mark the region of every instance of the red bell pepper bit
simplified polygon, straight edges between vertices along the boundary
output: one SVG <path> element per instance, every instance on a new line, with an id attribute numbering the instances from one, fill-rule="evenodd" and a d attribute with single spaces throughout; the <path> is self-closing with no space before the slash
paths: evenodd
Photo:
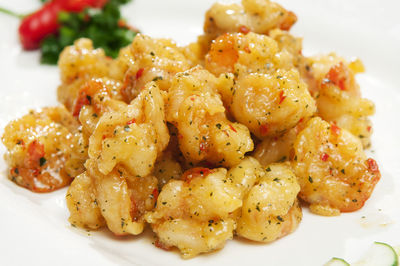
<path id="1" fill-rule="evenodd" d="M 200 177 L 204 177 L 212 173 L 212 170 L 208 168 L 198 167 L 190 169 L 183 173 L 182 178 L 185 182 L 189 183 L 195 178 Z"/>
<path id="2" fill-rule="evenodd" d="M 267 124 L 262 124 L 260 127 L 260 133 L 262 136 L 266 136 L 268 134 L 269 130 L 269 128 Z"/>
<path id="3" fill-rule="evenodd" d="M 201 142 L 199 146 L 200 151 L 203 152 L 207 150 L 207 143 Z"/>
<path id="4" fill-rule="evenodd" d="M 341 62 L 331 67 L 329 71 L 326 75 L 325 78 L 341 89 L 339 90 L 343 90 L 343 91 L 347 90 L 346 86 L 347 76 L 347 72 L 343 63 L 344 62 Z"/>
<path id="5" fill-rule="evenodd" d="M 335 124 L 331 124 L 330 131 L 331 129 L 332 134 L 336 135 L 337 137 L 340 133 L 341 129 Z"/>
<path id="6" fill-rule="evenodd" d="M 157 200 L 159 195 L 159 191 L 156 187 L 154 190 L 153 188 L 152 195 L 153 198 L 156 202 Z"/>
<path id="7" fill-rule="evenodd" d="M 136 78 L 137 79 L 138 79 L 142 76 L 144 72 L 144 68 L 140 68 L 137 72 L 135 76 Z"/>
<path id="8" fill-rule="evenodd" d="M 247 26 L 243 25 L 239 27 L 239 32 L 245 34 L 245 35 L 249 33 L 250 31 L 250 30 Z"/>
<path id="9" fill-rule="evenodd" d="M 280 104 L 285 100 L 286 96 L 284 95 L 284 91 L 282 91 L 284 90 L 280 91 L 279 96 L 279 104 Z"/>
<path id="10" fill-rule="evenodd" d="M 320 157 L 321 160 L 325 162 L 328 160 L 329 156 L 327 153 L 322 153 Z"/>
<path id="11" fill-rule="evenodd" d="M 367 161 L 368 167 L 371 172 L 375 173 L 375 174 L 380 172 L 379 169 L 378 165 L 374 159 L 371 158 L 367 159 Z"/>
<path id="12" fill-rule="evenodd" d="M 234 128 L 232 124 L 229 124 L 230 129 L 236 133 L 237 133 L 236 129 Z"/>
<path id="13" fill-rule="evenodd" d="M 87 82 L 87 83 L 79 92 L 78 98 L 76 99 L 75 104 L 73 108 L 73 116 L 78 117 L 83 106 L 86 105 L 91 105 L 92 103 L 92 96 L 98 92 L 103 88 L 103 86 L 102 82 L 95 80 L 91 80 Z M 96 112 L 100 111 L 102 107 L 94 105 L 94 108 Z"/>
<path id="14" fill-rule="evenodd" d="M 127 126 L 128 125 L 136 123 L 136 119 L 134 118 L 130 120 L 127 122 Z"/>
<path id="15" fill-rule="evenodd" d="M 45 154 L 44 145 L 39 142 L 40 141 L 34 140 L 28 145 L 27 156 L 25 159 L 25 166 L 29 168 L 36 169 L 40 167 L 40 158 L 44 158 Z"/>
<path id="16" fill-rule="evenodd" d="M 73 111 L 73 116 L 78 117 L 83 106 L 86 105 L 90 105 L 91 103 L 91 99 L 89 95 L 84 91 L 80 91 L 79 95 L 76 101 Z"/>

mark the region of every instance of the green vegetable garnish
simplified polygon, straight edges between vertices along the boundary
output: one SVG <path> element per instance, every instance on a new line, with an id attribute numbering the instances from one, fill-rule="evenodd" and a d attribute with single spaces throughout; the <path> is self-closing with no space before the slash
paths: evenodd
<path id="1" fill-rule="evenodd" d="M 67 46 L 72 45 L 75 40 L 84 37 L 91 39 L 95 48 L 103 48 L 107 56 L 114 58 L 117 57 L 120 49 L 130 44 L 137 33 L 134 29 L 129 28 L 121 17 L 120 10 L 120 6 L 131 0 L 111 0 L 101 9 L 86 9 L 85 11 L 77 13 L 61 12 L 58 18 L 61 26 L 58 34 L 52 35 L 45 38 L 41 44 L 41 48 L 42 54 L 41 59 L 41 63 L 48 64 L 57 64 L 60 52 Z"/>

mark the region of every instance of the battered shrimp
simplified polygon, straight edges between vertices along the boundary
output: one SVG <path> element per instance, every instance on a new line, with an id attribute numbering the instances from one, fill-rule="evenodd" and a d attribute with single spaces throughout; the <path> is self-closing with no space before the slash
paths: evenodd
<path id="1" fill-rule="evenodd" d="M 97 79 L 92 79 L 85 82 L 80 88 L 74 100 L 70 110 L 73 116 L 76 117 L 82 126 L 81 130 L 82 134 L 79 134 L 79 154 L 86 160 L 88 156 L 89 138 L 93 133 L 101 116 L 106 112 L 119 110 L 127 105 L 122 100 L 120 93 L 121 84 L 107 78 L 99 78 Z"/>
<path id="2" fill-rule="evenodd" d="M 93 47 L 92 40 L 83 38 L 75 41 L 74 45 L 66 47 L 60 55 L 60 58 L 58 63 L 60 70 L 61 81 L 62 83 L 59 87 L 57 93 L 59 102 L 65 105 L 68 110 L 72 110 L 73 104 L 79 93 L 79 90 L 86 81 L 92 78 L 101 78 L 107 76 L 111 60 L 107 58 L 103 49 L 94 49 Z"/>
<path id="3" fill-rule="evenodd" d="M 138 177 L 134 176 L 122 166 L 118 166 L 106 175 L 97 170 L 97 164 L 94 159 L 89 159 L 85 165 L 88 170 L 87 174 L 91 179 L 95 188 L 94 190 L 95 204 L 99 208 L 108 228 L 115 234 L 119 236 L 129 234 L 137 235 L 143 231 L 144 225 L 144 214 L 153 209 L 156 199 L 155 197 L 157 189 L 157 180 L 154 176 Z M 86 219 L 75 212 L 75 207 L 86 207 L 75 201 L 68 205 L 71 215 L 70 220 L 77 219 L 78 221 L 77 225 L 89 225 L 83 223 L 82 217 Z M 98 213 L 96 207 L 92 205 L 90 207 L 97 217 Z M 73 196 L 76 192 L 76 188 L 72 187 L 70 192 Z"/>
<path id="4" fill-rule="evenodd" d="M 225 115 L 225 109 L 218 93 L 221 87 L 231 88 L 232 84 L 232 75 L 221 75 L 218 79 L 207 71 L 197 67 L 185 72 L 181 73 L 176 76 L 169 91 L 167 107 L 167 121 L 172 123 L 177 127 L 179 134 L 179 147 L 185 157 L 189 162 L 198 163 L 205 160 L 215 165 L 222 165 L 231 166 L 239 163 L 244 158 L 244 154 L 253 149 L 253 143 L 248 130 L 244 125 L 237 123 L 230 122 Z"/>
<path id="5" fill-rule="evenodd" d="M 307 124 L 304 130 L 299 133 L 294 144 L 294 157 L 292 166 L 301 186 L 300 198 L 309 203 L 311 211 L 322 215 L 337 215 L 341 212 L 349 212 L 357 210 L 361 208 L 370 196 L 376 184 L 379 180 L 381 176 L 376 162 L 372 158 L 367 159 L 363 151 L 362 145 L 359 140 L 346 130 L 324 121 L 321 118 L 317 117 L 310 120 Z"/>
<path id="6" fill-rule="evenodd" d="M 175 43 L 170 40 L 164 39 L 155 39 L 145 35 L 138 34 L 133 41 L 131 48 L 131 59 L 133 62 L 125 74 L 122 92 L 125 101 L 129 102 L 137 96 L 143 88 L 145 84 L 153 80 L 161 90 L 167 90 L 171 85 L 171 81 L 175 74 L 189 69 L 190 65 L 184 55 L 176 45 Z"/>
<path id="7" fill-rule="evenodd" d="M 99 171 L 106 175 L 119 163 L 125 166 L 133 175 L 146 176 L 152 172 L 157 155 L 161 154 L 167 145 L 169 140 L 169 136 L 168 129 L 165 123 L 164 110 L 164 101 L 157 86 L 154 82 L 150 82 L 142 92 L 130 105 L 122 107 L 120 110 L 107 112 L 99 120 L 94 131 L 89 140 L 89 157 L 97 160 Z"/>
<path id="8" fill-rule="evenodd" d="M 315 96 L 319 113 L 322 118 L 327 121 L 336 123 L 340 127 L 347 129 L 361 140 L 364 147 L 370 146 L 370 137 L 372 133 L 372 126 L 368 116 L 374 115 L 375 109 L 374 104 L 369 100 L 361 97 L 361 93 L 358 85 L 355 79 L 355 73 L 363 71 L 362 64 L 358 61 L 347 63 L 344 59 L 339 57 L 334 54 L 329 54 L 328 56 L 324 56 L 309 58 L 307 60 L 308 71 L 306 71 L 311 90 Z"/>
<path id="9" fill-rule="evenodd" d="M 230 97 L 230 110 L 236 120 L 246 125 L 253 134 L 261 139 L 268 137 L 273 137 L 281 135 L 295 126 L 301 119 L 305 120 L 312 116 L 316 110 L 315 102 L 308 92 L 306 84 L 302 82 L 297 71 L 293 70 L 287 71 L 279 70 L 272 75 L 255 73 L 248 75 L 238 80 L 230 93 L 225 93 L 225 99 Z"/>
<path id="10" fill-rule="evenodd" d="M 230 217 L 230 213 L 241 207 L 242 201 L 233 194 L 228 193 L 233 189 L 231 184 L 226 181 L 226 169 L 221 168 L 211 170 L 207 168 L 194 168 L 184 173 L 182 180 L 171 180 L 164 186 L 158 198 L 156 207 L 154 211 L 146 215 L 146 221 L 151 224 L 153 230 L 157 235 L 158 239 L 155 245 L 167 249 L 174 246 L 180 250 L 184 258 L 190 258 L 200 253 L 209 252 L 213 250 L 222 248 L 227 240 L 232 238 L 235 227 L 235 221 Z"/>
<path id="11" fill-rule="evenodd" d="M 249 31 L 261 34 L 268 34 L 273 29 L 279 28 L 286 31 L 290 29 L 293 24 L 297 21 L 296 15 L 292 12 L 285 9 L 277 3 L 271 2 L 268 0 L 242 0 L 242 4 L 228 4 L 216 3 L 207 11 L 204 26 L 204 36 L 202 36 L 206 43 L 209 43 L 218 36 L 225 33 L 232 33 L 237 32 L 248 33 Z"/>
<path id="12" fill-rule="evenodd" d="M 27 188 L 35 192 L 49 192 L 65 186 L 69 184 L 75 176 L 83 172 L 83 168 L 84 158 L 74 151 L 79 149 L 78 138 L 79 140 L 78 125 L 76 121 L 64 107 L 54 107 L 52 108 L 45 108 L 38 112 L 33 111 L 19 119 L 13 121 L 6 126 L 2 140 L 8 151 L 5 155 L 5 160 L 9 167 L 9 178 L 19 185 Z"/>
<path id="13" fill-rule="evenodd" d="M 297 199 L 297 195 L 300 190 L 300 187 L 295 176 L 288 166 L 284 164 L 271 164 L 265 170 L 265 175 L 261 177 L 251 189 L 244 199 L 241 213 L 236 230 L 238 235 L 251 240 L 263 242 L 270 242 L 282 237 L 294 231 L 298 226 L 302 218 L 302 212 Z"/>

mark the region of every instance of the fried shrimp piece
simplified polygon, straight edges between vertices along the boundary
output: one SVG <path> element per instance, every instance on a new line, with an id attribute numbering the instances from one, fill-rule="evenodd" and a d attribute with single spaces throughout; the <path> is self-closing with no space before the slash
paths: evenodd
<path id="1" fill-rule="evenodd" d="M 229 166 L 235 165 L 243 159 L 245 153 L 253 149 L 253 143 L 248 130 L 244 125 L 231 122 L 226 118 L 225 109 L 218 93 L 218 90 L 225 90 L 232 87 L 233 80 L 231 75 L 225 74 L 217 78 L 207 71 L 198 66 L 185 72 L 179 73 L 174 79 L 168 95 L 167 110 L 167 121 L 174 124 L 178 130 L 179 147 L 183 155 L 189 162 L 196 163 L 203 161 L 207 161 L 213 164 Z"/>
<path id="2" fill-rule="evenodd" d="M 249 73 L 271 73 L 279 69 L 284 69 L 288 70 L 294 67 L 294 56 L 286 49 L 280 49 L 277 42 L 273 39 L 267 36 L 253 33 L 244 34 L 240 33 L 227 33 L 220 36 L 212 43 L 209 51 L 205 57 L 205 68 L 216 75 L 218 75 L 229 72 L 235 74 L 235 76 L 247 75 Z"/>
<path id="3" fill-rule="evenodd" d="M 271 164 L 264 170 L 264 174 L 250 190 L 244 199 L 240 218 L 238 219 L 236 232 L 240 236 L 254 241 L 265 242 L 270 242 L 287 235 L 295 230 L 298 226 L 302 218 L 302 212 L 297 199 L 297 195 L 300 190 L 300 187 L 295 176 L 288 166 L 284 164 Z"/>
<path id="4" fill-rule="evenodd" d="M 115 234 L 119 236 L 129 234 L 137 235 L 143 231 L 144 225 L 144 214 L 153 209 L 158 192 L 157 185 L 157 180 L 154 176 L 138 177 L 133 175 L 122 166 L 115 167 L 111 172 L 106 175 L 97 170 L 97 164 L 94 159 L 90 159 L 84 164 L 88 170 L 77 178 L 70 187 L 67 194 L 67 205 L 71 215 L 69 221 L 74 225 L 94 229 L 101 227 L 105 223 L 110 230 Z"/>
<path id="5" fill-rule="evenodd" d="M 363 71 L 362 63 L 358 60 L 348 63 L 342 58 L 332 53 L 326 56 L 319 56 L 306 59 L 306 66 L 308 70 L 305 74 L 308 78 L 308 82 L 315 96 L 319 113 L 322 118 L 327 121 L 336 123 L 340 127 L 345 128 L 360 139 L 364 147 L 370 146 L 370 137 L 372 134 L 372 125 L 368 117 L 374 114 L 375 110 L 374 104 L 369 100 L 361 97 L 361 92 L 355 78 L 355 74 Z"/>
<path id="6" fill-rule="evenodd" d="M 278 4 L 267 0 L 242 0 L 242 4 L 228 4 L 216 3 L 208 10 L 205 17 L 204 30 L 205 35 L 203 37 L 209 43 L 218 36 L 225 33 L 231 33 L 240 32 L 244 33 L 253 32 L 261 34 L 268 34 L 270 30 L 278 28 L 282 30 L 289 30 L 293 24 L 298 20 L 294 12 L 288 11 Z"/>
<path id="7" fill-rule="evenodd" d="M 176 247 L 181 251 L 183 258 L 190 258 L 202 253 L 222 248 L 227 240 L 232 238 L 235 227 L 235 223 L 234 219 L 230 218 L 230 214 L 241 207 L 242 201 L 233 194 L 228 193 L 234 189 L 226 180 L 227 169 L 220 168 L 211 170 L 207 168 L 193 168 L 183 174 L 182 180 L 171 180 L 165 185 L 159 195 L 156 207 L 154 211 L 146 214 L 146 221 L 151 224 L 153 230 L 157 235 L 158 239 L 155 245 L 166 249 Z"/>
<path id="8" fill-rule="evenodd" d="M 155 39 L 145 35 L 138 34 L 133 41 L 131 47 L 132 60 L 133 62 L 125 74 L 123 85 L 122 93 L 126 102 L 129 102 L 137 96 L 143 88 L 146 83 L 154 80 L 161 90 L 168 90 L 171 84 L 171 81 L 175 74 L 189 69 L 190 65 L 184 55 L 173 41 L 166 39 Z"/>
<path id="9" fill-rule="evenodd" d="M 105 221 L 101 213 L 98 202 L 96 198 L 96 193 L 95 189 L 94 182 L 90 176 L 85 172 L 75 177 L 70 186 L 66 195 L 66 202 L 70 213 L 69 222 L 73 225 L 84 228 L 97 229 L 105 225 Z"/>
<path id="10" fill-rule="evenodd" d="M 361 142 L 349 132 L 325 121 L 318 117 L 310 120 L 297 137 L 294 146 L 294 158 L 292 166 L 301 186 L 300 198 L 309 203 L 312 212 L 322 215 L 337 215 L 341 212 L 349 212 L 357 210 L 361 208 L 370 196 L 381 175 L 375 160 L 366 157 L 363 150 Z"/>
<path id="11" fill-rule="evenodd" d="M 222 92 L 231 112 L 236 120 L 248 127 L 251 132 L 260 139 L 277 136 L 281 135 L 295 126 L 301 120 L 307 119 L 315 113 L 316 109 L 315 102 L 308 92 L 306 84 L 300 79 L 299 74 L 296 70 L 287 71 L 279 70 L 273 74 L 261 74 L 255 73 L 245 76 L 238 80 L 231 91 Z"/>
<path id="12" fill-rule="evenodd" d="M 23 117 L 9 123 L 6 127 L 2 140 L 7 149 L 5 156 L 5 160 L 9 167 L 9 178 L 16 183 L 35 192 L 49 192 L 68 185 L 75 176 L 83 172 L 83 165 L 85 158 L 82 158 L 79 153 L 73 152 L 78 148 L 78 123 L 65 108 L 61 107 L 45 108 L 40 111 L 32 111 Z"/>
<path id="13" fill-rule="evenodd" d="M 89 80 L 83 84 L 79 90 L 77 96 L 74 101 L 72 111 L 73 116 L 78 117 L 82 125 L 85 125 L 86 121 L 91 121 L 90 117 L 86 117 L 88 112 L 91 117 L 95 118 L 99 118 L 106 112 L 119 109 L 121 106 L 125 106 L 125 102 L 122 102 L 122 97 L 120 93 L 121 84 L 113 80 L 106 78 L 98 78 Z M 81 112 L 84 107 L 89 108 L 89 110 L 85 110 L 83 116 L 85 117 L 81 117 Z"/>
<path id="14" fill-rule="evenodd" d="M 103 49 L 94 49 L 92 41 L 90 39 L 82 38 L 75 41 L 74 45 L 66 47 L 60 55 L 60 58 L 58 64 L 60 70 L 61 84 L 58 88 L 57 94 L 59 102 L 65 105 L 68 110 L 72 110 L 72 108 L 74 101 L 78 96 L 81 86 L 88 80 L 92 78 L 101 78 L 107 76 L 109 71 L 109 67 L 112 60 L 107 58 Z"/>
<path id="15" fill-rule="evenodd" d="M 88 159 L 88 154 L 89 138 L 93 133 L 100 118 L 104 113 L 122 108 L 127 105 L 122 101 L 122 97 L 120 93 L 121 84 L 113 80 L 106 78 L 88 79 L 79 89 L 78 92 L 70 107 L 70 111 L 74 117 L 78 119 L 82 126 L 79 141 L 80 150 L 78 151 L 82 157 Z"/>
<path id="16" fill-rule="evenodd" d="M 154 82 L 150 82 L 137 98 L 129 105 L 123 107 L 117 111 L 111 111 L 104 114 L 99 120 L 94 131 L 89 140 L 89 157 L 97 160 L 99 171 L 106 175 L 118 164 L 124 165 L 132 174 L 140 176 L 146 176 L 150 174 L 153 169 L 157 156 L 162 153 L 168 143 L 169 139 L 168 129 L 165 123 L 164 110 L 164 101 L 159 89 Z"/>

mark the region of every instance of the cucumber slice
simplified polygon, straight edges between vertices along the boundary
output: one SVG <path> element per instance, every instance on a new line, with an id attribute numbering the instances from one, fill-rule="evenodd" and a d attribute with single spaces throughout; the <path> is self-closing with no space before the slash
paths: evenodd
<path id="1" fill-rule="evenodd" d="M 359 261 L 354 264 L 354 266 L 398 266 L 398 255 L 397 255 L 395 250 L 389 245 L 385 243 L 379 242 L 375 242 L 372 246 L 368 251 L 366 256 Z"/>
<path id="2" fill-rule="evenodd" d="M 339 258 L 334 257 L 326 263 L 325 262 L 324 266 L 349 266 L 351 265 L 344 260 L 345 259 Z"/>

